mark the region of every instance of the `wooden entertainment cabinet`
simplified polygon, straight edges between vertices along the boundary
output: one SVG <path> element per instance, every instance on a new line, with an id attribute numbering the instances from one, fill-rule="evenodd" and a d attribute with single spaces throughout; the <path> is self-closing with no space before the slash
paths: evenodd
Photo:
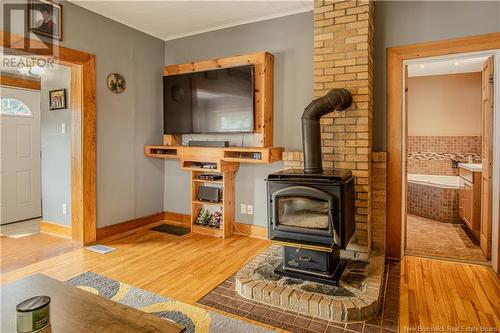
<path id="1" fill-rule="evenodd" d="M 254 65 L 255 73 L 254 81 L 255 85 L 254 98 L 254 147 L 225 147 L 221 148 L 209 147 L 197 147 L 183 146 L 180 139 L 172 135 L 164 135 L 163 145 L 149 145 L 145 147 L 145 156 L 154 158 L 179 160 L 181 169 L 190 171 L 191 175 L 191 232 L 203 234 L 217 237 L 226 238 L 233 234 L 235 210 L 235 175 L 239 168 L 240 163 L 268 164 L 282 160 L 283 147 L 273 147 L 273 98 L 274 92 L 273 85 L 274 78 L 273 74 L 274 60 L 273 55 L 267 52 L 250 54 L 168 66 L 164 66 L 164 76 L 181 74 L 191 72 L 233 67 L 250 64 Z M 218 228 L 199 225 L 195 223 L 201 209 L 208 206 L 222 209 L 222 226 Z M 202 185 L 215 186 L 221 188 L 223 193 L 221 201 L 217 203 L 199 201 L 197 196 L 198 188 Z M 222 180 L 207 180 L 198 178 L 202 173 L 216 173 L 222 175 Z"/>
<path id="2" fill-rule="evenodd" d="M 176 146 L 169 146 L 162 145 L 158 146 L 145 146 L 145 155 L 149 157 L 167 159 L 175 159 L 179 160 L 181 169 L 191 171 L 191 231 L 208 235 L 224 238 L 231 236 L 233 232 L 235 207 L 235 176 L 241 163 L 248 163 L 267 164 L 282 160 L 283 147 L 272 147 L 268 148 L 260 147 L 235 147 L 219 148 Z M 196 226 L 195 221 L 200 211 L 205 205 L 222 207 L 223 219 L 223 228 L 219 229 L 197 225 Z M 203 184 L 222 188 L 223 192 L 222 202 L 216 203 L 204 202 L 198 201 L 197 196 L 199 186 Z M 224 179 L 215 181 L 199 179 L 199 175 L 203 173 L 216 173 L 222 175 Z M 206 169 L 199 166 L 198 163 L 209 164 L 215 167 Z"/>

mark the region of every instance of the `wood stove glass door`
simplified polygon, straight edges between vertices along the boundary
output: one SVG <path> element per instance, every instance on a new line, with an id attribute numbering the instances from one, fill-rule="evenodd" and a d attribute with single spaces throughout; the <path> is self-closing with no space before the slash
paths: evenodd
<path id="1" fill-rule="evenodd" d="M 332 235 L 333 220 L 332 211 L 336 209 L 335 204 L 335 198 L 330 194 L 322 190 L 306 186 L 290 186 L 275 192 L 272 199 L 274 204 L 273 220 L 276 229 L 284 231 L 322 235 Z"/>

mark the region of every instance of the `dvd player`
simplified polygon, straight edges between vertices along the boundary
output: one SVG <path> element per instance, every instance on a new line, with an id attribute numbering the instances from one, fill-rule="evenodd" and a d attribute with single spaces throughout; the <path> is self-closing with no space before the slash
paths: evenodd
<path id="1" fill-rule="evenodd" d="M 198 179 L 203 180 L 209 180 L 213 181 L 216 180 L 220 180 L 224 177 L 222 175 L 213 173 L 203 173 L 205 174 L 200 174 L 198 177 Z"/>

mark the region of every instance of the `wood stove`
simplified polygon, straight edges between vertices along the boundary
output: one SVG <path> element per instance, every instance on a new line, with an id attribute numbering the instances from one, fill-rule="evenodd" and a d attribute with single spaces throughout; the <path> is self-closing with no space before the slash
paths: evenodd
<path id="1" fill-rule="evenodd" d="M 340 249 L 345 249 L 354 232 L 355 227 L 354 216 L 354 178 L 350 170 L 325 170 L 317 174 L 306 174 L 300 169 L 291 169 L 269 175 L 267 180 L 268 194 L 268 233 L 269 239 L 284 244 L 283 265 L 277 268 L 277 273 L 331 284 L 337 282 L 341 275 L 345 264 L 339 257 Z"/>
<path id="2" fill-rule="evenodd" d="M 268 233 L 269 239 L 283 244 L 283 263 L 275 269 L 276 273 L 335 285 L 339 281 L 346 264 L 340 257 L 340 250 L 346 248 L 355 230 L 354 211 L 354 178 L 350 170 L 323 170 L 321 155 L 320 117 L 335 110 L 344 111 L 352 104 L 352 98 L 350 92 L 344 89 L 333 89 L 324 96 L 312 101 L 305 109 L 302 118 L 302 130 L 304 154 L 304 169 L 291 169 L 269 175 L 267 180 L 268 204 Z"/>

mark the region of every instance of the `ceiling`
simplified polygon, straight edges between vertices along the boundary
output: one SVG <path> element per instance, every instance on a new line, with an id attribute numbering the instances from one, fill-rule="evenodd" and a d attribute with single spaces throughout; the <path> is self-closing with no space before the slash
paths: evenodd
<path id="1" fill-rule="evenodd" d="M 197 1 L 186 0 L 182 1 L 158 1 L 138 0 L 134 1 L 112 0 L 102 1 L 90 0 L 69 0 L 74 3 L 89 10 L 141 31 L 164 40 L 169 40 L 243 24 L 309 11 L 313 9 L 313 0 L 304 1 L 296 0 L 263 0 L 251 1 L 235 0 L 215 1 L 211 0 Z"/>
<path id="2" fill-rule="evenodd" d="M 488 57 L 482 56 L 477 57 L 463 58 L 441 60 L 437 60 L 408 64 L 408 77 L 421 76 L 441 75 L 450 74 L 466 73 L 477 72 L 481 72 L 483 65 L 487 58 Z"/>

